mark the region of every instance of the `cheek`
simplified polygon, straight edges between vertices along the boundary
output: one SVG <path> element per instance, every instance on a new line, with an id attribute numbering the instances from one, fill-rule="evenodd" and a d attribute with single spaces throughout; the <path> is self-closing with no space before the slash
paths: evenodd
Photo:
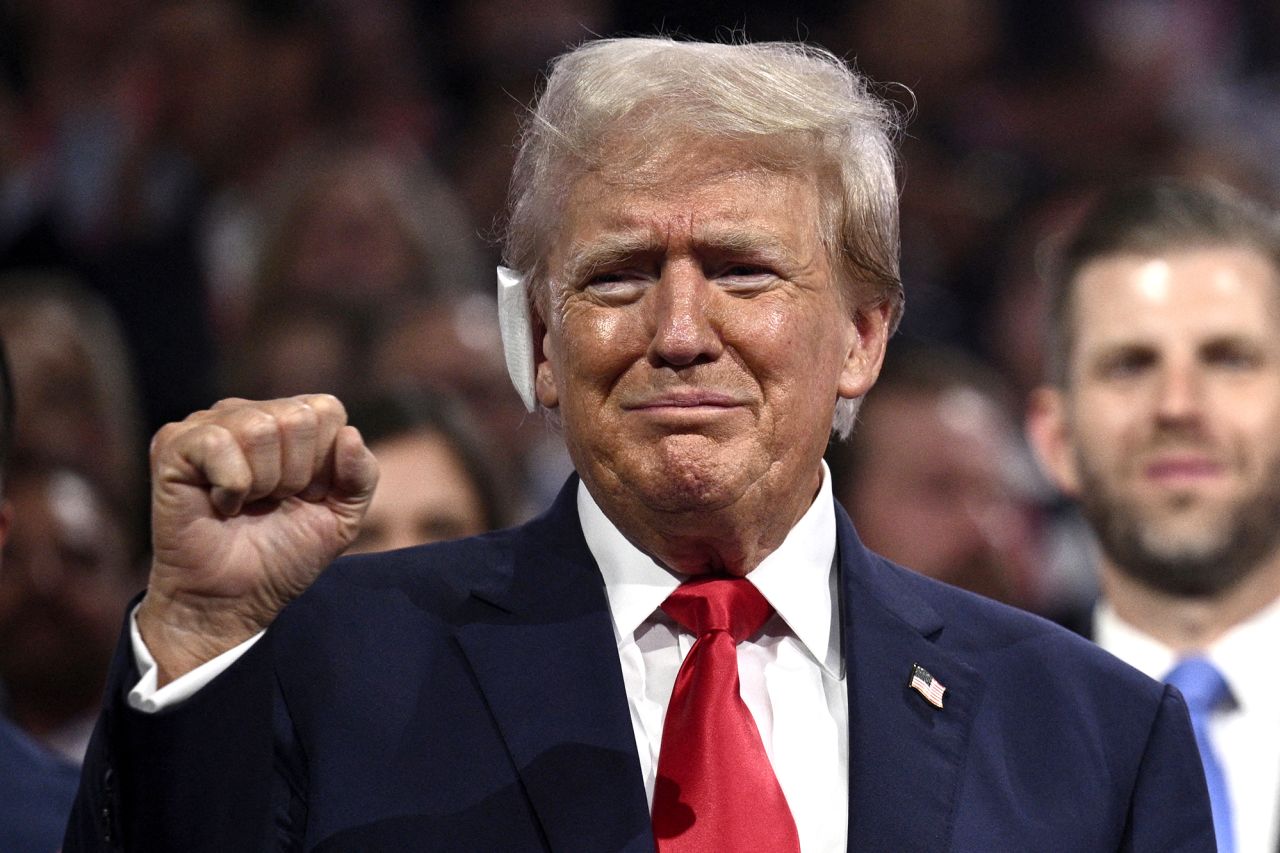
<path id="1" fill-rule="evenodd" d="M 1270 387 L 1256 387 L 1234 395 L 1218 404 L 1218 409 L 1223 415 L 1234 414 L 1234 420 L 1245 431 L 1263 440 L 1275 443 L 1276 436 L 1280 434 L 1280 388 Z"/>
<path id="2" fill-rule="evenodd" d="M 1076 434 L 1085 437 L 1094 437 L 1096 443 L 1111 444 L 1131 438 L 1153 423 L 1153 413 L 1143 397 L 1133 394 L 1115 393 L 1099 390 L 1092 393 L 1082 391 L 1076 397 L 1071 421 L 1077 425 Z"/>
<path id="3" fill-rule="evenodd" d="M 819 317 L 799 315 L 780 310 L 769 312 L 740 337 L 746 340 L 745 352 L 755 353 L 754 361 L 762 378 L 773 378 L 779 386 L 787 388 L 791 393 L 810 395 L 816 398 L 834 397 L 839 373 L 844 363 L 845 352 L 842 344 L 841 327 L 836 317 Z"/>
<path id="4" fill-rule="evenodd" d="M 1140 419 L 1126 414 L 1123 410 L 1107 412 L 1089 411 L 1087 405 L 1080 408 L 1084 414 L 1073 422 L 1074 446 L 1070 453 L 1074 464 L 1079 468 L 1081 464 L 1096 477 L 1111 479 L 1127 477 L 1138 463 L 1145 448 L 1150 444 L 1152 433 L 1150 427 L 1144 428 Z"/>
<path id="5" fill-rule="evenodd" d="M 560 382 L 560 393 L 572 400 L 575 392 L 590 388 L 607 387 L 634 362 L 644 357 L 645 343 L 642 328 L 636 319 L 621 312 L 598 311 L 566 317 L 559 338 L 562 355 L 560 359 L 561 374 L 577 381 Z"/>
<path id="6" fill-rule="evenodd" d="M 1247 416 L 1235 420 L 1234 424 L 1224 426 L 1222 433 L 1229 433 L 1229 439 L 1238 442 L 1237 451 L 1241 456 L 1254 458 L 1261 468 L 1268 469 L 1280 463 L 1280 440 L 1276 440 L 1280 433 L 1280 410 L 1274 409 L 1252 413 L 1242 412 L 1237 407 L 1236 414 Z M 1232 409 L 1225 409 L 1229 413 Z"/>

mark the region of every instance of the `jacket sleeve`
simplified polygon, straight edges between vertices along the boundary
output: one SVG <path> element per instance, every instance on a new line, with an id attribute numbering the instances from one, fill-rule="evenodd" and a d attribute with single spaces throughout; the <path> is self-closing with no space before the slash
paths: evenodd
<path id="1" fill-rule="evenodd" d="M 1122 849 L 1126 853 L 1216 853 L 1217 849 L 1206 783 L 1187 709 L 1180 693 L 1174 687 L 1166 686 L 1147 742 L 1130 804 L 1128 824 Z"/>
<path id="2" fill-rule="evenodd" d="M 65 853 L 123 851 L 251 851 L 275 849 L 281 785 L 274 755 L 275 680 L 269 647 L 270 634 L 196 694 L 174 707 L 148 715 L 129 707 L 127 693 L 138 678 L 126 626 L 112 664 L 103 708 L 88 749 L 63 846 Z"/>

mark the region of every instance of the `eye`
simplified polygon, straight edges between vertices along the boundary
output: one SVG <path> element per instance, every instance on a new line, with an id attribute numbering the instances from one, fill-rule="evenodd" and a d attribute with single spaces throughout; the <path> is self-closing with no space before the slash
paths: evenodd
<path id="1" fill-rule="evenodd" d="M 735 263 L 725 265 L 714 273 L 714 278 L 722 288 L 734 293 L 745 294 L 756 293 L 770 288 L 779 278 L 772 268 L 763 265 L 747 263 Z"/>
<path id="2" fill-rule="evenodd" d="M 1099 360 L 1096 372 L 1099 377 L 1112 380 L 1121 380 L 1135 377 L 1154 367 L 1157 361 L 1156 352 L 1142 348 L 1126 348 L 1108 354 Z"/>
<path id="3" fill-rule="evenodd" d="M 640 272 L 632 270 L 619 270 L 595 273 L 581 287 L 583 292 L 607 304 L 625 304 L 639 299 L 651 283 L 650 277 Z"/>
<path id="4" fill-rule="evenodd" d="M 1242 371 L 1254 369 L 1261 365 L 1263 359 L 1261 353 L 1257 349 L 1239 341 L 1220 341 L 1209 344 L 1201 351 L 1201 359 L 1207 365 L 1231 371 Z"/>

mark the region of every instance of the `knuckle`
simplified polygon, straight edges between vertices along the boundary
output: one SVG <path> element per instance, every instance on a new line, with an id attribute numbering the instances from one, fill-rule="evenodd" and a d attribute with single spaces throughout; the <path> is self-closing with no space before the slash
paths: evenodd
<path id="1" fill-rule="evenodd" d="M 335 395 L 324 393 L 326 394 L 314 394 L 302 395 L 297 398 L 302 404 L 314 411 L 319 418 L 335 420 L 341 422 L 345 422 L 347 415 L 345 407 Z"/>
<path id="2" fill-rule="evenodd" d="M 265 412 L 258 410 L 248 410 L 238 429 L 238 434 L 242 442 L 248 447 L 254 449 L 262 449 L 278 441 L 279 437 L 279 423 L 275 417 Z"/>
<path id="3" fill-rule="evenodd" d="M 276 416 L 282 429 L 295 434 L 312 434 L 318 430 L 320 423 L 320 416 L 313 408 L 301 403 L 290 406 Z"/>
<path id="4" fill-rule="evenodd" d="M 185 421 L 181 423 L 167 423 L 157 430 L 152 439 L 150 447 L 150 452 L 153 457 L 167 448 L 191 426 Z"/>
<path id="5" fill-rule="evenodd" d="M 221 427 L 211 425 L 193 430 L 190 435 L 190 440 L 202 453 L 208 459 L 212 459 L 217 455 L 232 451 L 234 447 L 234 442 L 229 432 Z"/>

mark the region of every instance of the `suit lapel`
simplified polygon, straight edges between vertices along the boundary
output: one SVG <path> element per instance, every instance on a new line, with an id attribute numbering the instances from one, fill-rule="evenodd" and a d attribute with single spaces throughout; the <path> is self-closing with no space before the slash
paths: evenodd
<path id="1" fill-rule="evenodd" d="M 517 547 L 484 583 L 473 589 L 456 636 L 486 698 L 552 851 L 653 851 L 653 843 L 646 800 L 603 582 L 582 536 L 575 506 L 577 479 L 571 479 L 547 514 L 526 526 Z M 937 644 L 943 620 L 899 572 L 861 546 L 844 512 L 837 509 L 845 661 L 848 673 L 850 774 L 849 850 L 948 849 L 965 752 L 983 687 L 973 669 Z M 912 664 L 919 664 L 946 687 L 942 709 L 935 708 L 909 686 Z"/>
<path id="2" fill-rule="evenodd" d="M 473 591 L 456 635 L 500 730 L 552 851 L 652 851 L 653 843 L 645 794 L 604 585 L 580 531 L 575 504 L 577 477 L 571 479 L 547 514 L 526 526 L 516 549 L 488 581 Z"/>
<path id="3" fill-rule="evenodd" d="M 914 849 L 943 851 L 949 849 L 953 817 L 969 735 L 982 690 L 981 680 L 971 668 L 934 642 L 944 627 L 940 616 L 893 567 L 861 546 L 845 513 L 837 507 L 845 657 L 849 690 L 850 764 L 849 851 Z M 909 686 L 913 664 L 918 664 L 946 687 L 940 710 Z"/>

